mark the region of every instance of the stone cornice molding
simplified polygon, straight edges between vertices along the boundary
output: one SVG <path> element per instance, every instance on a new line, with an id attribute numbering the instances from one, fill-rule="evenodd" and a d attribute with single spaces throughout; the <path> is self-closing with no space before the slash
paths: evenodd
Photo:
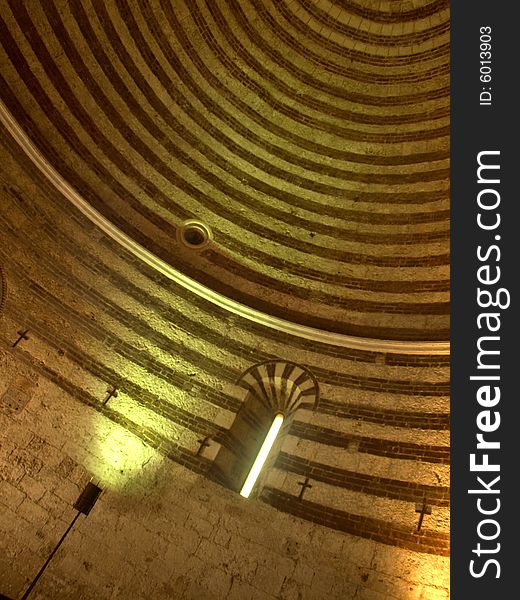
<path id="1" fill-rule="evenodd" d="M 372 352 L 438 356 L 449 355 L 450 346 L 448 341 L 409 341 L 389 340 L 351 336 L 318 329 L 294 323 L 254 309 L 218 293 L 187 276 L 139 244 L 123 232 L 97 211 L 57 172 L 37 149 L 0 99 L 0 119 L 4 126 L 32 162 L 56 189 L 84 215 L 107 235 L 123 247 L 152 268 L 196 295 L 238 316 L 271 329 L 316 342 L 336 346 Z"/>

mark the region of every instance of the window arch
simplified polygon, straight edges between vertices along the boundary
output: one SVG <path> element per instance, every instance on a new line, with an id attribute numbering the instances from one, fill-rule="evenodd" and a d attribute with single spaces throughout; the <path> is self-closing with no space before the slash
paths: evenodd
<path id="1" fill-rule="evenodd" d="M 272 360 L 254 365 L 245 371 L 237 382 L 241 392 L 242 404 L 232 424 L 214 461 L 213 474 L 223 484 L 235 491 L 240 491 L 254 462 L 277 413 L 285 415 L 282 425 L 251 495 L 255 496 L 260 493 L 266 474 L 273 465 L 291 427 L 295 414 L 302 403 L 311 403 L 316 407 L 319 400 L 319 389 L 316 379 L 307 368 L 292 362 L 276 360 Z"/>

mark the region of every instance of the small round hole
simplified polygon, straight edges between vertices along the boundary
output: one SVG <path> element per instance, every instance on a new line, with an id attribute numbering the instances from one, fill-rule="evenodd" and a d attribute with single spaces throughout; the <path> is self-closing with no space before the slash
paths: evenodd
<path id="1" fill-rule="evenodd" d="M 212 240 L 212 234 L 210 229 L 204 224 L 198 221 L 191 220 L 185 222 L 179 230 L 178 233 L 178 240 L 186 246 L 193 249 L 200 249 L 205 247 Z"/>
<path id="2" fill-rule="evenodd" d="M 199 246 L 205 242 L 206 237 L 201 230 L 196 227 L 189 227 L 184 230 L 184 238 L 187 243 L 194 246 Z"/>

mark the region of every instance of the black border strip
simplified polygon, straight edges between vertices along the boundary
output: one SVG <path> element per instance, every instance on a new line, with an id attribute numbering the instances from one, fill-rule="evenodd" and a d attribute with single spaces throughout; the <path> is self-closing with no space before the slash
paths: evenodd
<path id="1" fill-rule="evenodd" d="M 452 400 L 451 597 L 455 600 L 513 597 L 517 574 L 515 535 L 518 528 L 517 497 L 514 486 L 518 476 L 518 449 L 514 441 L 518 436 L 518 394 L 516 388 L 518 317 L 518 257 L 516 208 L 518 204 L 518 194 L 515 189 L 518 152 L 515 148 L 517 121 L 515 86 L 518 54 L 514 43 L 518 37 L 517 22 L 507 2 L 460 1 L 451 3 L 451 101 L 452 265 L 451 386 Z M 500 449 L 477 450 L 478 414 L 490 410 L 492 423 L 500 412 L 500 424 L 496 431 L 484 433 L 485 439 L 500 442 Z M 493 407 L 483 407 L 477 400 L 478 390 L 487 385 L 500 386 L 501 400 Z M 500 196 L 499 206 L 492 211 L 479 208 L 477 198 L 482 189 L 494 189 Z M 510 291 L 511 303 L 507 309 L 506 292 L 501 293 L 503 307 L 483 307 L 488 296 L 484 293 L 478 303 L 478 287 L 490 292 L 495 297 L 500 288 Z M 499 354 L 485 356 L 485 368 L 478 368 L 478 340 L 484 336 L 499 336 L 494 340 L 485 341 L 487 349 L 498 350 Z M 485 312 L 499 314 L 500 328 L 492 333 L 483 319 L 479 330 L 477 318 Z M 484 454 L 488 454 L 489 463 L 500 466 L 500 472 L 469 469 L 471 453 L 477 463 L 485 462 Z M 500 169 L 481 171 L 481 178 L 489 181 L 478 183 L 478 154 L 500 150 L 500 154 L 481 156 L 481 163 L 500 165 Z M 490 278 L 495 277 L 500 267 L 500 279 L 494 285 L 478 281 L 478 268 L 490 266 Z M 494 229 L 485 230 L 477 224 L 479 211 L 487 224 L 496 223 L 496 215 L 500 213 L 500 224 Z M 491 63 L 479 62 L 490 57 L 481 55 L 480 42 L 491 43 Z M 470 376 L 500 376 L 500 381 L 471 380 Z M 494 515 L 482 515 L 482 510 L 495 511 L 498 498 L 501 506 Z M 496 195 L 493 191 L 480 196 L 489 203 Z M 499 527 L 486 519 L 495 520 L 501 530 L 495 539 L 482 539 L 482 535 L 493 538 Z M 488 484 L 493 493 L 486 493 L 478 477 Z M 489 368 L 492 363 L 499 366 L 493 370 Z M 497 475 L 501 479 L 491 485 Z M 474 575 L 470 572 L 472 559 Z M 481 258 L 476 254 L 479 245 Z M 480 275 L 486 277 L 485 268 Z"/>

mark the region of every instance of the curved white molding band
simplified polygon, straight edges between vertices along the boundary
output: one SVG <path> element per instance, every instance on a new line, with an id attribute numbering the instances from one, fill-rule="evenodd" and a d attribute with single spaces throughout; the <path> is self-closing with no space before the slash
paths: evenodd
<path id="1" fill-rule="evenodd" d="M 232 313 L 258 324 L 302 338 L 331 345 L 374 352 L 425 355 L 448 355 L 450 351 L 449 342 L 437 341 L 399 341 L 367 338 L 345 335 L 317 329 L 294 323 L 262 312 L 242 304 L 216 292 L 183 274 L 136 242 L 99 213 L 74 190 L 48 162 L 36 148 L 8 110 L 4 103 L 0 100 L 0 117 L 3 124 L 34 164 L 51 183 L 78 209 L 92 222 L 123 247 L 154 269 L 196 295 Z"/>

